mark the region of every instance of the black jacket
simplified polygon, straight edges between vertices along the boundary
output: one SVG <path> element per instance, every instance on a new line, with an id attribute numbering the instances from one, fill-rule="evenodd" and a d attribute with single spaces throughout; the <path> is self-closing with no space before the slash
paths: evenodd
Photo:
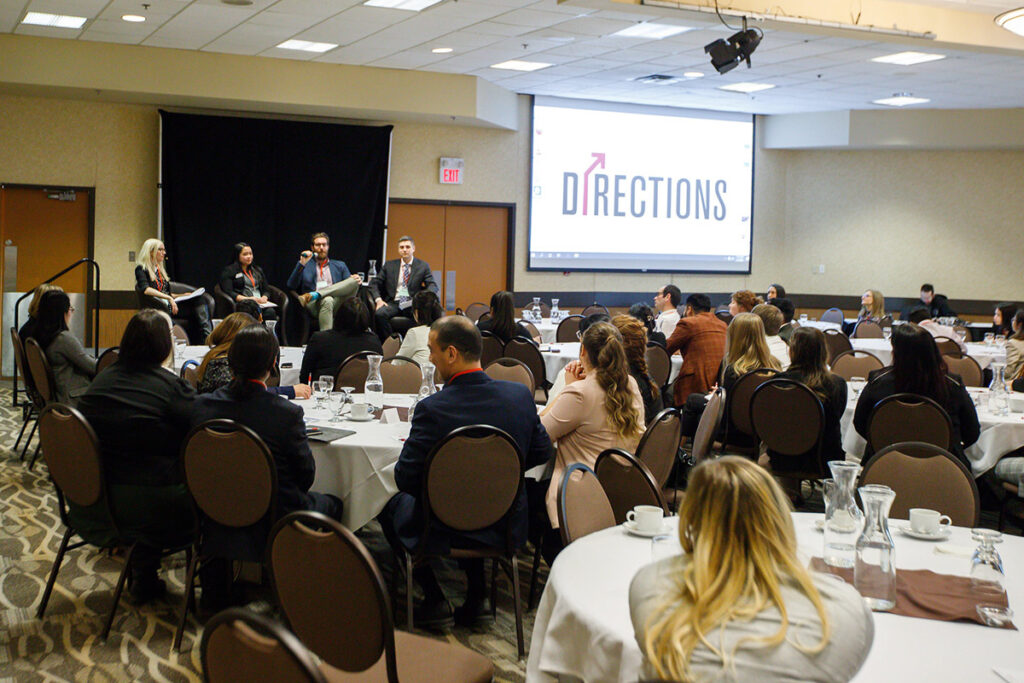
<path id="1" fill-rule="evenodd" d="M 305 382 L 312 376 L 312 380 L 316 381 L 320 375 L 334 375 L 343 361 L 353 354 L 362 351 L 370 351 L 377 354 L 382 354 L 382 346 L 378 336 L 368 331 L 354 335 L 331 329 L 314 333 L 308 342 L 303 358 L 300 371 L 300 381 Z"/>
<path id="2" fill-rule="evenodd" d="M 386 262 L 377 275 L 370 280 L 369 287 L 375 299 L 379 298 L 388 303 L 395 301 L 401 261 L 399 258 Z M 419 259 L 413 258 L 408 287 L 409 296 L 411 297 L 420 291 L 428 291 L 439 292 L 438 287 L 434 280 L 429 264 Z"/>
<path id="3" fill-rule="evenodd" d="M 220 275 L 219 284 L 222 291 L 234 301 L 236 296 L 245 295 L 245 286 L 252 287 L 252 283 L 243 272 L 240 263 L 236 262 L 224 268 Z M 267 294 L 267 284 L 265 276 L 260 266 L 252 265 L 249 270 L 249 274 L 255 278 L 256 286 L 262 296 Z"/>
<path id="4" fill-rule="evenodd" d="M 485 331 L 489 332 L 506 344 L 510 341 L 511 337 L 507 338 L 500 335 L 493 329 L 494 325 L 494 320 L 490 318 L 483 321 L 478 322 L 477 326 L 480 331 Z M 514 322 L 513 337 L 521 337 L 532 341 L 532 337 L 528 329 L 519 322 Z"/>

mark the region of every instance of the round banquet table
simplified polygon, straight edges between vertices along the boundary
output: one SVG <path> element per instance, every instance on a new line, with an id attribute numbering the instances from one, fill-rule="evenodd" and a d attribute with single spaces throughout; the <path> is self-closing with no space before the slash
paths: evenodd
<path id="1" fill-rule="evenodd" d="M 299 373 L 304 352 L 304 347 L 280 347 L 281 361 L 281 386 L 291 386 L 301 383 L 299 379 Z M 194 360 L 201 363 L 210 347 L 203 345 L 198 346 L 186 346 L 183 361 L 175 360 L 174 365 L 175 372 L 179 372 L 183 362 L 190 360 Z"/>
<path id="2" fill-rule="evenodd" d="M 584 537 L 565 548 L 555 560 L 537 610 L 527 666 L 527 682 L 562 680 L 634 683 L 642 677 L 642 655 L 634 637 L 628 602 L 628 585 L 638 570 L 651 561 L 651 539 L 630 536 L 622 527 L 614 527 Z M 875 633 L 872 649 L 854 681 L 922 681 L 955 683 L 1001 681 L 992 667 L 1004 668 L 1024 677 L 1024 631 L 997 629 L 966 622 L 948 622 L 874 613 Z M 950 541 L 940 544 L 959 554 L 938 553 L 934 542 L 910 539 L 894 529 L 898 523 L 892 524 L 897 567 L 904 569 L 928 569 L 943 574 L 968 575 L 970 554 L 975 546 L 966 528 L 954 528 Z M 1008 598 L 1019 627 L 1024 614 L 1024 537 L 1006 536 L 998 548 L 1006 569 Z M 823 535 L 813 527 L 820 514 L 793 513 L 800 551 L 805 560 L 822 554 Z"/>
<path id="3" fill-rule="evenodd" d="M 977 343 L 969 342 L 967 346 L 968 355 L 975 359 L 984 370 L 993 362 L 1006 362 L 1005 348 L 997 345 L 989 346 L 983 343 Z M 850 340 L 853 349 L 870 352 L 876 356 L 887 366 L 892 364 L 892 349 L 890 340 L 874 338 L 854 338 Z"/>
<path id="4" fill-rule="evenodd" d="M 831 329 L 842 331 L 842 325 L 838 323 L 829 322 L 817 320 L 811 320 L 805 321 L 797 320 L 796 322 L 803 327 L 812 327 L 823 331 Z"/>
<path id="5" fill-rule="evenodd" d="M 534 322 L 532 323 L 540 333 L 542 343 L 554 343 L 556 340 L 556 335 L 558 323 L 553 322 L 549 316 L 548 318 L 543 318 L 540 323 Z"/>
<path id="6" fill-rule="evenodd" d="M 579 359 L 580 342 L 570 342 L 572 343 L 546 344 L 541 345 L 541 354 L 545 364 L 546 379 L 553 383 L 564 367 L 570 362 Z M 673 382 L 677 376 L 682 364 L 682 357 L 677 353 L 670 357 L 671 366 L 669 382 Z"/>

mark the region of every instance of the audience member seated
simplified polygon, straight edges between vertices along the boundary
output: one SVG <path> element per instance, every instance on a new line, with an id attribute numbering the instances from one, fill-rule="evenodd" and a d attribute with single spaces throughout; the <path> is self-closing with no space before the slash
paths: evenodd
<path id="1" fill-rule="evenodd" d="M 779 284 L 773 283 L 769 287 L 764 298 L 767 303 L 771 299 L 782 298 L 786 298 L 786 289 Z"/>
<path id="2" fill-rule="evenodd" d="M 205 341 L 211 347 L 197 369 L 197 393 L 203 394 L 212 392 L 231 383 L 233 378 L 228 358 L 230 349 L 238 332 L 244 328 L 259 324 L 250 313 L 236 311 L 223 320 Z M 289 399 L 308 399 L 312 393 L 309 384 L 298 384 L 293 386 L 271 387 L 270 392 L 284 396 Z M 256 305 L 249 301 L 239 303 L 240 307 L 247 304 Z"/>
<path id="3" fill-rule="evenodd" d="M 741 290 L 734 293 L 731 298 L 728 311 L 734 317 L 740 313 L 749 312 L 757 305 L 763 303 L 762 299 L 750 290 Z"/>
<path id="4" fill-rule="evenodd" d="M 956 313 L 951 308 L 945 295 L 935 293 L 933 285 L 926 283 L 921 286 L 919 299 L 908 304 L 901 312 L 901 319 L 908 320 L 911 312 L 917 308 L 923 307 L 928 310 L 928 318 L 951 317 L 955 317 Z"/>
<path id="5" fill-rule="evenodd" d="M 683 358 L 682 366 L 673 386 L 675 406 L 683 406 L 688 396 L 693 393 L 707 394 L 717 382 L 717 372 L 725 352 L 726 325 L 712 313 L 709 296 L 702 294 L 692 294 L 687 298 L 684 314 L 666 343 L 668 354 L 680 352 Z"/>
<path id="6" fill-rule="evenodd" d="M 681 293 L 678 287 L 668 283 L 658 291 L 654 298 L 654 307 L 658 311 L 655 323 L 657 330 L 667 339 L 673 332 L 676 324 L 680 318 L 678 307 L 681 302 Z"/>
<path id="7" fill-rule="evenodd" d="M 1008 337 L 1013 334 L 1012 321 L 1018 309 L 1017 304 L 1006 302 L 1002 302 L 996 305 L 993 317 L 993 325 L 992 332 L 997 335 L 1004 335 Z"/>
<path id="8" fill-rule="evenodd" d="M 785 370 L 790 365 L 790 356 L 788 344 L 779 335 L 783 321 L 782 313 L 777 307 L 766 304 L 759 304 L 751 311 L 761 318 L 765 330 L 766 342 L 771 353 L 780 364 L 781 369 Z"/>
<path id="9" fill-rule="evenodd" d="M 167 312 L 172 315 L 189 318 L 196 324 L 202 338 L 208 336 L 212 330 L 210 313 L 204 300 L 200 297 L 183 302 L 179 305 L 175 300 L 179 295 L 172 295 L 170 287 L 170 280 L 165 266 L 166 248 L 160 240 L 152 238 L 145 241 L 139 251 L 138 264 L 135 269 L 136 291 L 143 295 L 142 300 L 147 307 Z"/>
<path id="10" fill-rule="evenodd" d="M 444 316 L 437 294 L 429 290 L 425 290 L 416 293 L 412 298 L 412 315 L 417 325 L 408 330 L 403 340 L 397 355 L 409 358 L 421 364 L 429 361 L 429 351 L 428 342 L 430 327 L 434 321 Z"/>
<path id="11" fill-rule="evenodd" d="M 316 332 L 310 339 L 305 350 L 300 371 L 300 379 L 311 379 L 315 381 L 320 375 L 335 375 L 342 362 L 353 354 L 363 351 L 382 354 L 382 346 L 378 337 L 370 329 L 370 317 L 365 305 L 358 298 L 350 298 L 340 304 L 334 314 L 333 327 Z"/>
<path id="12" fill-rule="evenodd" d="M 410 432 L 394 470 L 395 480 L 399 491 L 386 505 L 380 519 L 385 534 L 394 549 L 411 550 L 419 540 L 424 524 L 421 498 L 428 454 L 439 441 L 459 427 L 480 424 L 500 428 L 512 437 L 523 456 L 526 469 L 542 464 L 549 459 L 551 443 L 538 417 L 533 395 L 522 384 L 493 380 L 481 370 L 482 337 L 471 320 L 463 316 L 447 316 L 433 322 L 429 335 L 430 361 L 436 366 L 438 380 L 445 384 L 441 391 L 420 401 L 415 410 Z M 468 588 L 465 602 L 454 611 L 454 620 L 461 625 L 473 625 L 488 621 L 492 616 L 486 590 L 483 560 L 459 560 L 467 574 Z M 413 573 L 424 592 L 424 603 L 415 610 L 416 622 L 422 626 L 442 626 L 452 621 L 452 610 L 431 567 L 421 564 Z M 504 545 L 508 528 L 500 524 L 482 530 L 466 533 L 450 530 L 431 533 L 428 551 L 442 553 L 449 548 L 467 548 Z M 526 542 L 528 529 L 528 506 L 524 488 L 508 518 L 517 548 Z"/>
<path id="13" fill-rule="evenodd" d="M 273 457 L 277 476 L 277 504 L 281 515 L 298 510 L 316 511 L 340 521 L 343 501 L 332 495 L 309 491 L 315 476 L 315 465 L 306 436 L 302 409 L 267 390 L 266 383 L 277 361 L 279 350 L 277 339 L 263 325 L 251 324 L 237 331 L 228 351 L 228 361 L 233 378 L 228 385 L 196 398 L 191 411 L 191 428 L 211 419 L 228 419 L 251 429 L 264 441 Z M 203 551 L 258 560 L 262 558 L 268 527 L 262 523 L 246 529 L 206 528 Z M 215 560 L 204 564 L 200 576 L 203 589 L 202 600 L 206 607 L 219 610 L 228 605 L 232 574 L 230 561 Z"/>
<path id="14" fill-rule="evenodd" d="M 76 336 L 69 331 L 68 325 L 75 310 L 71 305 L 68 295 L 62 291 L 52 290 L 43 294 L 37 312 L 37 322 L 34 337 L 44 351 L 53 372 L 55 385 L 54 389 L 56 401 L 75 405 L 96 374 L 97 359 L 86 351 Z"/>
<path id="15" fill-rule="evenodd" d="M 951 451 L 970 469 L 963 450 L 976 442 L 980 434 L 980 426 L 974 405 L 958 375 L 947 375 L 947 368 L 930 333 L 912 322 L 893 327 L 891 340 L 893 349 L 893 367 L 870 372 L 868 383 L 862 391 L 857 403 L 853 423 L 857 433 L 866 438 L 869 417 L 875 405 L 885 397 L 898 393 L 910 393 L 931 398 L 945 409 L 951 420 L 953 434 Z M 865 452 L 865 459 L 872 454 Z"/>
<path id="16" fill-rule="evenodd" d="M 728 456 L 704 462 L 693 471 L 679 514 L 679 537 L 684 553 L 649 564 L 635 575 L 629 591 L 630 611 L 637 641 L 646 658 L 644 678 L 679 681 L 848 681 L 859 671 L 869 652 L 875 635 L 872 613 L 855 588 L 834 576 L 809 571 L 799 553 L 788 499 L 766 470 L 742 458 Z"/>
<path id="17" fill-rule="evenodd" d="M 164 367 L 173 361 L 170 317 L 163 311 L 143 308 L 130 320 L 120 341 L 118 360 L 98 375 L 81 398 L 78 407 L 97 435 L 113 508 L 123 532 L 138 541 L 132 560 L 132 596 L 138 602 L 145 602 L 163 594 L 166 586 L 157 576 L 162 549 L 182 546 L 190 541 L 194 527 L 192 502 L 180 475 L 180 449 L 188 430 L 190 415 L 195 396 L 191 386 Z M 108 523 L 105 512 L 91 508 L 80 510 L 81 517 L 74 520 L 76 528 L 86 523 L 103 530 Z"/>
<path id="18" fill-rule="evenodd" d="M 235 261 L 224 268 L 220 276 L 219 284 L 222 292 L 232 299 L 236 304 L 245 301 L 250 301 L 258 306 L 269 302 L 266 292 L 268 291 L 268 284 L 262 269 L 253 264 L 254 257 L 252 247 L 243 241 L 233 245 Z M 267 320 L 277 320 L 276 308 L 271 306 L 262 309 L 262 317 Z"/>
<path id="19" fill-rule="evenodd" d="M 945 337 L 956 342 L 963 353 L 967 354 L 967 349 L 966 345 L 956 333 L 953 327 L 947 325 L 943 325 L 930 318 L 930 314 L 928 309 L 924 307 L 918 307 L 908 313 L 906 320 L 910 322 L 917 324 L 930 333 L 934 337 Z"/>
<path id="20" fill-rule="evenodd" d="M 298 292 L 301 302 L 309 313 L 318 319 L 319 330 L 327 330 L 331 327 L 335 310 L 340 303 L 355 296 L 362 281 L 358 274 L 351 274 L 346 264 L 342 260 L 329 259 L 329 238 L 326 233 L 320 232 L 311 236 L 311 250 L 301 252 L 299 259 L 287 281 L 287 287 Z"/>
<path id="21" fill-rule="evenodd" d="M 506 344 L 514 337 L 520 337 L 530 340 L 532 336 L 527 328 L 515 320 L 515 307 L 512 293 L 508 291 L 499 291 L 492 295 L 490 302 L 490 317 L 477 323 L 479 330 L 489 332 Z"/>
<path id="22" fill-rule="evenodd" d="M 1018 309 L 1012 319 L 1013 335 L 1007 339 L 1006 349 L 1006 379 L 1015 380 L 1022 376 L 1022 370 L 1024 370 L 1024 309 Z"/>
<path id="23" fill-rule="evenodd" d="M 631 377 L 636 381 L 644 405 L 644 425 L 648 424 L 663 408 L 663 404 L 660 390 L 648 372 L 646 357 L 647 340 L 645 327 L 634 317 L 627 315 L 615 315 L 611 321 L 621 335 Z"/>
<path id="24" fill-rule="evenodd" d="M 799 324 L 794 324 L 795 308 L 791 300 L 787 298 L 776 298 L 765 302 L 779 309 L 783 316 L 783 324 L 779 332 L 779 336 L 788 344 L 793 333 L 799 326 Z"/>
<path id="25" fill-rule="evenodd" d="M 642 323 L 647 332 L 647 340 L 656 342 L 664 346 L 667 339 L 665 335 L 660 329 L 657 321 L 661 319 L 663 314 L 656 318 L 653 309 L 645 304 L 638 302 L 629 307 L 628 314 Z M 674 317 L 678 322 L 678 314 Z M 674 329 L 675 322 L 671 326 Z"/>
<path id="26" fill-rule="evenodd" d="M 861 301 L 862 305 L 857 318 L 858 323 L 865 320 L 873 321 L 879 323 L 885 316 L 885 306 L 884 297 L 878 290 L 866 290 L 861 297 Z"/>
<path id="27" fill-rule="evenodd" d="M 404 312 L 408 313 L 412 304 L 411 298 L 420 291 L 429 291 L 437 295 L 439 291 L 429 264 L 422 260 L 414 258 L 415 244 L 410 236 L 401 236 L 397 244 L 400 258 L 387 261 L 376 276 L 370 281 L 369 286 L 375 302 L 375 311 L 374 315 L 380 340 L 388 338 L 392 334 L 391 320 Z"/>
<path id="28" fill-rule="evenodd" d="M 36 287 L 28 309 L 28 318 L 22 325 L 18 332 L 19 336 L 23 344 L 30 337 L 35 337 L 35 333 L 38 322 L 38 310 L 43 295 L 49 291 L 58 291 L 63 292 L 64 290 L 59 286 L 48 283 L 44 283 Z"/>

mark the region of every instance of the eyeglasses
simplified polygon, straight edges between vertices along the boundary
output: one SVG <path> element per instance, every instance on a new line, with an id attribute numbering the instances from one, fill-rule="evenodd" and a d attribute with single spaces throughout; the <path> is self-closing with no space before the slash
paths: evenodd
<path id="1" fill-rule="evenodd" d="M 582 340 L 582 335 L 583 333 L 581 331 L 577 330 L 576 332 L 576 336 L 578 340 Z"/>
<path id="2" fill-rule="evenodd" d="M 70 306 L 69 308 L 69 312 L 72 313 L 74 313 L 76 310 L 74 306 Z"/>

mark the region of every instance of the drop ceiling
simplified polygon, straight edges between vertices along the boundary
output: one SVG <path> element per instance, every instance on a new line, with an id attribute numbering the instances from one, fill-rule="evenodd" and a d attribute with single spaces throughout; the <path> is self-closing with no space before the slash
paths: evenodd
<path id="1" fill-rule="evenodd" d="M 865 33 L 850 35 L 805 32 L 797 24 L 790 30 L 766 30 L 763 42 L 753 55 L 753 69 L 742 66 L 723 76 L 713 72 L 702 46 L 732 33 L 711 13 L 695 18 L 672 9 L 639 8 L 614 2 L 585 6 L 546 0 L 448 0 L 418 13 L 365 6 L 356 0 L 254 0 L 250 6 L 227 5 L 219 0 L 148 0 L 148 9 L 135 0 L 0 0 L 0 32 L 321 62 L 475 75 L 519 93 L 768 114 L 882 108 L 871 101 L 904 92 L 931 100 L 920 107 L 945 109 L 1024 107 L 1024 38 L 1020 38 L 1020 51 L 968 51 Z M 1024 4 L 1024 0 L 904 0 L 915 4 L 991 15 Z M 687 32 L 659 40 L 611 35 L 642 20 L 691 27 Z M 20 22 L 28 11 L 78 15 L 89 19 L 81 30 L 29 26 Z M 874 63 L 871 58 L 909 49 L 941 53 L 946 59 L 909 67 Z M 340 46 L 323 54 L 284 50 L 275 46 L 288 39 L 335 43 Z M 553 66 L 529 73 L 493 69 L 490 65 L 513 59 L 546 62 Z M 773 84 L 773 89 L 750 95 L 721 91 L 718 86 L 743 81 Z M 682 79 L 665 85 L 638 83 L 635 79 L 653 74 L 676 76 Z M 146 15 L 144 24 L 122 21 L 123 14 Z M 702 78 L 683 78 L 684 72 L 701 72 Z M 447 55 L 431 52 L 438 47 L 453 48 Z"/>

